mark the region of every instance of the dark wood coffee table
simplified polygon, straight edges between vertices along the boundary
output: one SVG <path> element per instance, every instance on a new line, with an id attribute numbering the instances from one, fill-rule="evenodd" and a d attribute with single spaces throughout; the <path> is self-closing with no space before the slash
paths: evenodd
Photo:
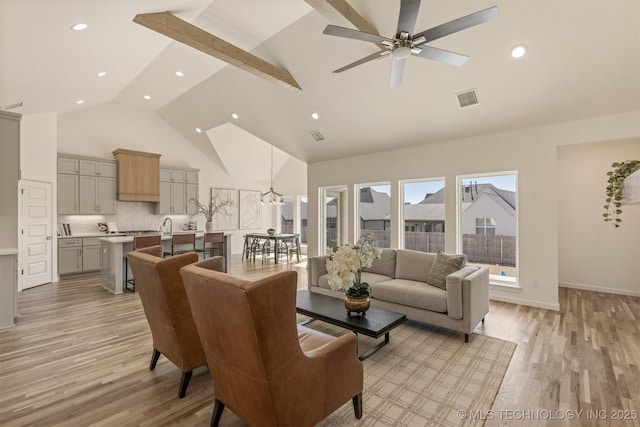
<path id="1" fill-rule="evenodd" d="M 360 361 L 365 359 L 389 342 L 389 331 L 406 321 L 406 315 L 378 308 L 372 307 L 363 316 L 353 315 L 348 315 L 342 299 L 332 297 L 307 291 L 298 291 L 296 309 L 299 313 L 312 318 L 302 324 L 306 324 L 316 319 L 353 331 L 356 335 L 360 334 L 379 339 L 384 333 L 384 340 L 366 352 L 359 356 Z"/>

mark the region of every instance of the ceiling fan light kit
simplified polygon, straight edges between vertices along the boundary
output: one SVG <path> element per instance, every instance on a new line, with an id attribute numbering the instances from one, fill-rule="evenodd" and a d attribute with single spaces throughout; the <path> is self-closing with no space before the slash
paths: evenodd
<path id="1" fill-rule="evenodd" d="M 421 0 L 401 0 L 397 31 L 395 38 L 387 38 L 368 32 L 332 25 L 328 25 L 323 32 L 323 34 L 371 42 L 377 45 L 383 51 L 368 56 L 338 69 L 333 73 L 339 73 L 378 58 L 389 55 L 393 58 L 391 73 L 390 86 L 401 84 L 405 60 L 410 56 L 433 60 L 451 65 L 460 66 L 466 62 L 467 56 L 426 45 L 432 41 L 463 30 L 486 22 L 498 16 L 498 10 L 496 6 L 459 18 L 418 33 L 414 32 Z"/>

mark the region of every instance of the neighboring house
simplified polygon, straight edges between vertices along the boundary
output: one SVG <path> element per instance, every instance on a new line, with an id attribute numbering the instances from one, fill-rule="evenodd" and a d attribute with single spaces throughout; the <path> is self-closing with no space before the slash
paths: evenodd
<path id="1" fill-rule="evenodd" d="M 462 224 L 463 234 L 474 234 L 515 236 L 516 222 L 515 192 L 497 188 L 492 184 L 475 184 L 464 187 L 462 192 L 463 204 L 463 219 Z M 427 194 L 423 200 L 417 204 L 404 204 L 404 232 L 445 232 L 444 188 L 434 193 Z M 385 193 L 379 192 L 369 187 L 363 187 L 360 191 L 360 217 L 361 229 L 374 230 L 389 230 L 390 220 L 390 197 Z"/>
<path id="2" fill-rule="evenodd" d="M 389 195 L 385 193 L 377 191 L 370 187 L 364 187 L 360 188 L 359 207 L 360 229 L 373 230 L 390 230 L 390 210 L 391 204 Z"/>

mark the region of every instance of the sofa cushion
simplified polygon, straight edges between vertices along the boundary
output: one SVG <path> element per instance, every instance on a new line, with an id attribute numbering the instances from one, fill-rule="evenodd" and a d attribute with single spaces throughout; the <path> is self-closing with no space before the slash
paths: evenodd
<path id="1" fill-rule="evenodd" d="M 423 282 L 404 279 L 395 279 L 387 281 L 371 284 L 371 296 L 375 299 L 435 312 L 447 313 L 447 293 L 442 289 L 428 285 Z"/>
<path id="2" fill-rule="evenodd" d="M 406 250 L 397 250 L 396 261 L 396 269 L 394 277 L 397 279 L 406 279 L 427 283 L 427 278 L 433 262 L 435 258 L 435 254 Z"/>
<path id="3" fill-rule="evenodd" d="M 365 272 L 363 271 L 361 276 L 361 280 L 366 283 L 371 284 L 383 281 L 387 281 L 391 278 L 388 276 L 372 273 Z M 329 282 L 329 278 L 328 274 L 323 274 L 325 275 L 320 276 L 318 280 L 318 286 L 327 289 L 331 289 Z"/>
<path id="4" fill-rule="evenodd" d="M 382 249 L 381 258 L 374 260 L 371 267 L 367 268 L 363 268 L 363 272 L 368 272 L 386 276 L 393 278 L 395 277 L 396 265 L 396 249 Z"/>
<path id="5" fill-rule="evenodd" d="M 459 254 L 448 255 L 439 251 L 436 255 L 426 280 L 428 284 L 442 289 L 446 289 L 446 277 L 450 274 L 461 269 L 463 267 L 465 259 L 465 255 Z"/>

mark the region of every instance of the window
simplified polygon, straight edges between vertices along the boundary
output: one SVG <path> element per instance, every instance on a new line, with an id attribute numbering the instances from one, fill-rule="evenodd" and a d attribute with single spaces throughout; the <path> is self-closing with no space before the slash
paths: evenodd
<path id="1" fill-rule="evenodd" d="M 445 251 L 445 182 L 442 178 L 417 180 L 401 181 L 400 186 L 402 194 L 402 219 L 405 231 L 402 237 L 401 247 L 411 250 L 426 252 Z"/>
<path id="2" fill-rule="evenodd" d="M 301 244 L 306 245 L 308 241 L 307 238 L 307 214 L 308 210 L 307 208 L 308 204 L 307 200 L 307 196 L 300 196 L 299 199 L 300 224 L 300 240 Z"/>
<path id="3" fill-rule="evenodd" d="M 295 212 L 294 207 L 295 197 L 285 196 L 283 199 L 283 204 L 280 208 L 281 219 L 280 230 L 281 233 L 296 233 L 295 228 Z"/>
<path id="4" fill-rule="evenodd" d="M 388 184 L 360 185 L 357 187 L 358 197 L 358 233 L 358 237 L 366 234 L 374 236 L 377 247 L 390 248 L 390 212 L 391 208 L 390 189 L 390 185 Z"/>
<path id="5" fill-rule="evenodd" d="M 345 211 L 346 207 L 347 191 L 346 187 L 334 187 L 330 188 L 320 188 L 320 204 L 321 208 L 319 253 L 325 253 L 330 249 L 338 246 L 342 246 L 346 241 L 345 236 L 346 231 L 345 220 L 346 216 Z"/>
<path id="6" fill-rule="evenodd" d="M 462 252 L 467 256 L 469 264 L 489 267 L 491 283 L 510 286 L 517 286 L 517 176 L 514 171 L 490 174 L 459 177 L 458 181 L 460 186 L 459 210 L 461 214 L 458 232 L 458 241 Z"/>
<path id="7" fill-rule="evenodd" d="M 495 235 L 495 218 L 476 218 L 476 234 L 481 235 Z"/>

